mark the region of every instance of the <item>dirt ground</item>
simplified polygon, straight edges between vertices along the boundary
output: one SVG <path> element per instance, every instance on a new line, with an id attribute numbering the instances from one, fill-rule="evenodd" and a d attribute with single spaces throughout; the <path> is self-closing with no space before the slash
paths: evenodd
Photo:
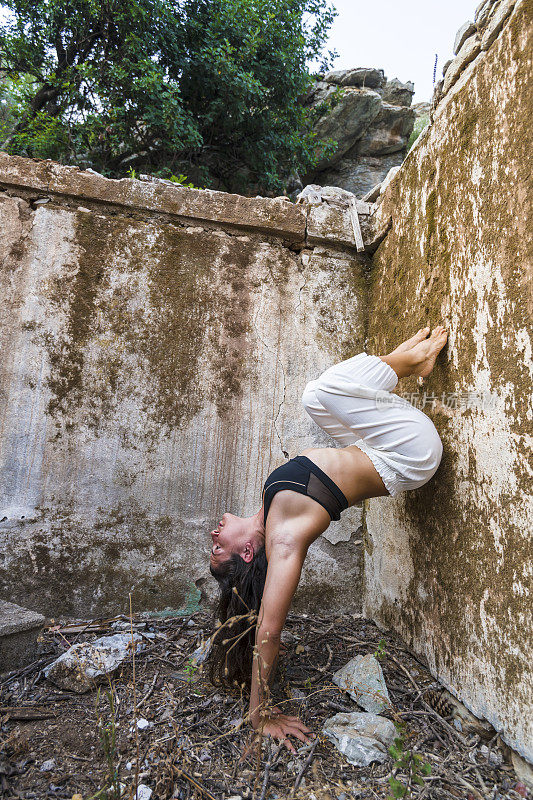
<path id="1" fill-rule="evenodd" d="M 299 798 L 314 800 L 342 800 L 406 796 L 435 800 L 458 797 L 464 800 L 521 800 L 528 794 L 510 766 L 509 751 L 492 728 L 465 719 L 461 706 L 454 702 L 393 635 L 381 632 L 368 620 L 347 615 L 335 619 L 293 614 L 288 617 L 278 679 L 272 695 L 287 713 L 298 714 L 318 736 L 315 743 L 301 746 L 295 756 L 269 739 L 257 740 L 243 721 L 248 698 L 231 696 L 210 685 L 202 669 L 190 665 L 191 654 L 213 631 L 212 619 L 200 612 L 188 617 L 134 617 L 134 630 L 146 638 L 146 649 L 99 688 L 82 695 L 61 690 L 44 678 L 42 669 L 72 644 L 128 628 L 127 618 L 55 625 L 44 632 L 39 661 L 0 680 L 0 798 L 74 800 L 134 798 L 136 783 L 152 789 L 152 800 L 205 800 Z M 361 768 L 350 765 L 321 732 L 325 720 L 339 712 L 360 710 L 348 696 L 332 683 L 332 675 L 356 654 L 378 654 L 393 706 L 385 713 L 397 726 L 400 750 L 383 762 Z"/>

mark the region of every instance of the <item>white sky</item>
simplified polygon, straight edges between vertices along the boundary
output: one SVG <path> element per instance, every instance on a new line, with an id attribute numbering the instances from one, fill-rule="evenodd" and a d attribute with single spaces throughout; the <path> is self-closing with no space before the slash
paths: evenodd
<path id="1" fill-rule="evenodd" d="M 337 69 L 362 66 L 383 68 L 388 79 L 396 77 L 403 82 L 410 80 L 415 84 L 414 102 L 429 101 L 432 95 L 435 54 L 438 54 L 436 80 L 440 79 L 443 65 L 453 54 L 453 44 L 456 32 L 467 19 L 473 20 L 474 11 L 480 0 L 371 0 L 332 0 L 339 14 L 331 27 L 328 48 L 338 50 L 339 55 L 332 68 Z"/>

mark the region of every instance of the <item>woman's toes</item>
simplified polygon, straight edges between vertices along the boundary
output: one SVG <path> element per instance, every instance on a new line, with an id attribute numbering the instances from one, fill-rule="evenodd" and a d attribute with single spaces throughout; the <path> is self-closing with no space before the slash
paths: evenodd
<path id="1" fill-rule="evenodd" d="M 411 337 L 403 342 L 392 352 L 395 353 L 404 352 L 414 347 L 422 341 L 426 339 L 429 333 L 430 329 L 429 327 L 425 327 L 420 329 Z"/>
<path id="2" fill-rule="evenodd" d="M 444 329 L 442 326 L 438 326 L 432 330 L 429 340 L 433 345 L 439 343 L 443 335 Z"/>
<path id="3" fill-rule="evenodd" d="M 424 327 L 426 328 L 419 329 L 416 334 L 409 339 L 403 344 L 405 349 L 408 349 L 413 347 L 421 342 L 426 339 L 430 330 L 429 327 Z"/>

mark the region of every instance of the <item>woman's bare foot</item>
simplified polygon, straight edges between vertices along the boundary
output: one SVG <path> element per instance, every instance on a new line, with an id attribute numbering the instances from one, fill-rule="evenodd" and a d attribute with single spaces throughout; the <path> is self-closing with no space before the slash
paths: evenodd
<path id="1" fill-rule="evenodd" d="M 446 343 L 448 334 L 443 326 L 437 326 L 431 333 L 428 339 L 424 339 L 410 349 L 410 355 L 415 357 L 416 361 L 413 371 L 413 373 L 423 378 L 427 377 L 431 372 L 434 366 L 436 358 Z"/>
<path id="2" fill-rule="evenodd" d="M 428 326 L 417 331 L 415 335 L 400 344 L 392 353 L 397 353 L 404 352 L 410 349 L 420 342 L 427 338 L 430 331 L 430 327 Z"/>

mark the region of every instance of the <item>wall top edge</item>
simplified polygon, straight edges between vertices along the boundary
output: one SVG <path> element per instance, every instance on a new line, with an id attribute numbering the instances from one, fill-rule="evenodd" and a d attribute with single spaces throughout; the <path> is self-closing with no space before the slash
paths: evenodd
<path id="1" fill-rule="evenodd" d="M 130 178 L 110 179 L 91 171 L 83 171 L 76 167 L 62 165 L 50 160 L 40 160 L 11 155 L 0 151 L 0 188 L 14 191 L 18 188 L 27 192 L 35 191 L 43 195 L 78 199 L 81 205 L 84 200 L 111 206 L 117 206 L 136 211 L 165 214 L 187 221 L 205 222 L 268 234 L 292 242 L 303 242 L 306 236 L 307 208 L 283 198 L 252 198 L 206 189 L 192 189 L 159 181 L 147 182 Z"/>

